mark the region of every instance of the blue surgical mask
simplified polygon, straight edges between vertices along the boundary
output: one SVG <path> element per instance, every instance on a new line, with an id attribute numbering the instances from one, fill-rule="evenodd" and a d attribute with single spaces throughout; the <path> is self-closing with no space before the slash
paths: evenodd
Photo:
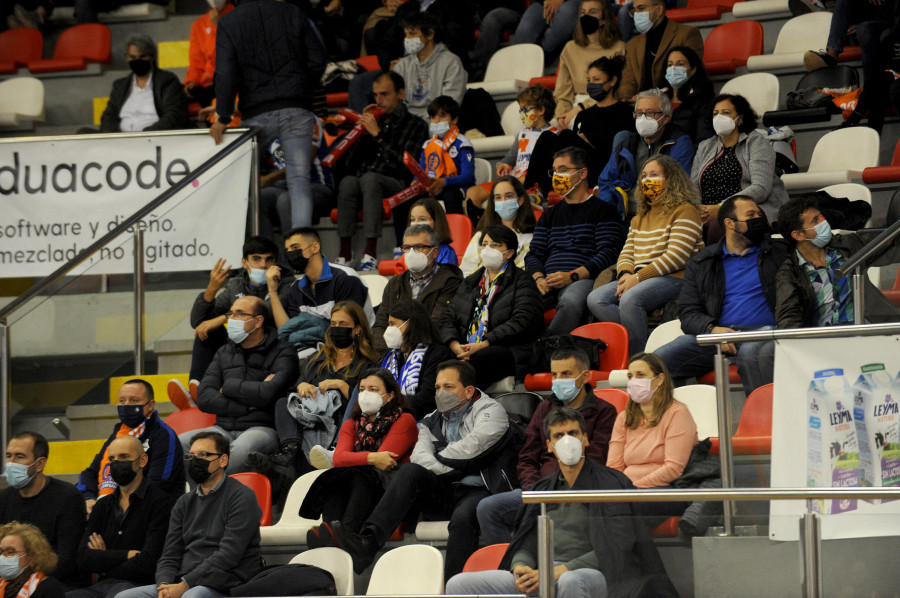
<path id="1" fill-rule="evenodd" d="M 687 73 L 688 69 L 685 67 L 672 65 L 668 67 L 666 71 L 665 78 L 674 89 L 680 89 L 689 78 Z"/>
<path id="2" fill-rule="evenodd" d="M 266 269 L 261 269 L 251 268 L 250 271 L 249 276 L 251 283 L 256 286 L 260 286 L 266 283 Z"/>
<path id="3" fill-rule="evenodd" d="M 552 390 L 555 396 L 560 399 L 563 403 L 570 403 L 579 393 L 582 387 L 577 387 L 575 383 L 575 378 L 561 378 L 552 381 Z"/>
<path id="4" fill-rule="evenodd" d="M 11 462 L 6 463 L 5 476 L 9 485 L 17 489 L 21 489 L 30 483 L 34 476 L 28 476 L 28 468 L 35 463 L 27 465 Z"/>
<path id="5" fill-rule="evenodd" d="M 126 426 L 133 429 L 138 427 L 144 422 L 145 418 L 143 411 L 144 405 L 118 405 L 118 415 L 121 422 Z"/>
<path id="6" fill-rule="evenodd" d="M 519 200 L 512 199 L 506 200 L 494 201 L 494 211 L 504 220 L 513 220 L 516 216 L 520 207 L 518 201 Z"/>
<path id="7" fill-rule="evenodd" d="M 229 318 L 227 322 L 227 331 L 229 339 L 236 344 L 240 344 L 242 342 L 251 334 L 244 329 L 245 321 L 232 318 Z"/>
<path id="8" fill-rule="evenodd" d="M 16 579 L 20 575 L 22 574 L 23 569 L 19 564 L 20 556 L 16 555 L 12 555 L 10 556 L 0 556 L 0 577 L 8 581 Z"/>
<path id="9" fill-rule="evenodd" d="M 635 28 L 640 34 L 644 34 L 651 30 L 653 26 L 653 21 L 651 20 L 649 11 L 644 12 L 636 12 L 634 15 L 634 24 Z"/>
<path id="10" fill-rule="evenodd" d="M 810 240 L 813 245 L 820 248 L 825 248 L 831 240 L 833 235 L 832 230 L 828 221 L 823 219 L 823 220 L 812 228 L 816 233 L 816 237 Z"/>
<path id="11" fill-rule="evenodd" d="M 439 122 L 429 122 L 429 128 L 430 134 L 434 136 L 435 135 L 441 138 L 449 132 L 450 128 L 450 121 L 441 121 Z"/>

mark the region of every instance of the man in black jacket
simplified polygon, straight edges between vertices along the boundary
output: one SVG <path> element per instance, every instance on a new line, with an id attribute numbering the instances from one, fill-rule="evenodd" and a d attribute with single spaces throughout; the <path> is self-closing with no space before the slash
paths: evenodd
<path id="1" fill-rule="evenodd" d="M 677 596 L 645 526 L 636 517 L 629 503 L 569 503 L 548 506 L 548 514 L 553 523 L 554 533 L 553 560 L 560 563 L 553 570 L 557 597 L 562 598 L 595 598 L 615 595 L 625 589 L 642 589 L 643 593 L 634 595 Z M 622 473 L 584 458 L 584 451 L 588 444 L 584 420 L 580 413 L 566 407 L 558 407 L 544 421 L 547 450 L 559 460 L 559 470 L 539 480 L 531 490 L 537 491 L 560 490 L 602 490 L 635 489 L 630 480 Z M 509 546 L 498 570 L 459 574 L 450 579 L 446 588 L 447 594 L 536 594 L 539 586 L 537 524 L 540 505 L 529 505 L 520 513 L 515 536 Z"/>
<path id="2" fill-rule="evenodd" d="M 143 471 L 150 461 L 140 440 L 134 436 L 125 435 L 113 440 L 108 449 L 109 467 L 113 479 L 117 484 L 115 491 L 99 500 L 92 511 L 77 554 L 77 564 L 83 573 L 98 574 L 98 581 L 90 586 L 69 592 L 68 598 L 114 598 L 120 591 L 153 582 L 156 563 L 162 553 L 174 499 L 146 479 Z"/>
<path id="3" fill-rule="evenodd" d="M 100 132 L 153 131 L 187 128 L 189 120 L 187 107 L 188 101 L 180 81 L 175 74 L 157 67 L 157 46 L 149 34 L 137 33 L 130 36 L 126 42 L 128 64 L 134 74 L 115 81 L 106 107 L 101 118 Z"/>
<path id="4" fill-rule="evenodd" d="M 761 210 L 752 199 L 738 196 L 726 199 L 719 208 L 718 221 L 725 234 L 724 240 L 693 255 L 687 264 L 682 288 L 678 300 L 678 313 L 684 335 L 658 349 L 655 353 L 664 361 L 675 382 L 703 375 L 713 369 L 717 348 L 712 345 L 699 346 L 695 335 L 775 328 L 775 274 L 785 258 L 785 245 L 769 238 Z M 725 344 L 724 352 L 736 356 L 738 372 L 747 397 L 755 389 L 773 381 L 774 361 L 774 341 Z"/>
<path id="5" fill-rule="evenodd" d="M 228 319 L 227 328 L 230 341 L 217 352 L 200 384 L 197 403 L 201 410 L 216 415 L 216 425 L 200 430 L 216 432 L 231 440 L 231 455 L 226 467 L 228 475 L 249 470 L 246 460 L 250 452 L 274 453 L 278 448 L 278 440 L 274 425 L 274 407 L 276 400 L 286 394 L 299 375 L 299 366 L 296 352 L 288 342 L 279 340 L 275 328 L 271 326 L 267 305 L 260 298 L 247 296 L 236 299 L 227 315 Z M 188 451 L 190 441 L 199 431 L 194 430 L 178 436 L 184 450 Z"/>
<path id="6" fill-rule="evenodd" d="M 296 6 L 277 0 L 243 0 L 235 9 L 223 17 L 217 26 L 215 87 L 217 121 L 210 127 L 210 135 L 220 144 L 226 127 L 230 123 L 235 109 L 235 98 L 239 95 L 244 124 L 262 128 L 257 138 L 264 149 L 278 139 L 284 152 L 287 185 L 291 203 L 291 226 L 308 226 L 312 224 L 313 206 L 310 182 L 313 131 L 316 121 L 312 109 L 315 90 L 320 87 L 320 82 L 327 60 L 325 48 L 317 30 Z"/>

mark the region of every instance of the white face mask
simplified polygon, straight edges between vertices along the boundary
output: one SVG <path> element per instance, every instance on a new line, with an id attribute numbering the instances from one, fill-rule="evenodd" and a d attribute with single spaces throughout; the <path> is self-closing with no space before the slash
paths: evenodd
<path id="1" fill-rule="evenodd" d="M 425 48 L 425 44 L 418 36 L 413 38 L 404 38 L 404 43 L 405 55 L 416 55 Z"/>
<path id="2" fill-rule="evenodd" d="M 218 11 L 222 11 L 225 6 L 228 0 L 207 0 L 207 1 L 211 8 L 215 8 Z"/>
<path id="3" fill-rule="evenodd" d="M 409 252 L 405 254 L 405 261 L 407 266 L 410 271 L 417 274 L 422 272 L 425 270 L 429 263 L 428 255 L 411 249 Z"/>
<path id="4" fill-rule="evenodd" d="M 718 114 L 713 119 L 713 127 L 715 132 L 718 136 L 723 137 L 730 135 L 736 129 L 736 122 L 731 118 L 722 114 Z"/>
<path id="5" fill-rule="evenodd" d="M 659 129 L 659 122 L 645 115 L 643 115 L 635 120 L 635 130 L 640 136 L 646 138 L 651 137 L 657 133 Z"/>
<path id="6" fill-rule="evenodd" d="M 502 252 L 494 248 L 488 246 L 482 248 L 480 254 L 482 262 L 486 269 L 492 271 L 496 271 L 500 269 L 505 262 Z"/>
<path id="7" fill-rule="evenodd" d="M 402 346 L 403 335 L 400 327 L 394 326 L 388 326 L 383 334 L 383 336 L 386 346 L 390 349 L 398 349 Z"/>
<path id="8" fill-rule="evenodd" d="M 583 442 L 571 435 L 566 435 L 559 439 L 554 446 L 554 450 L 559 461 L 564 465 L 571 466 L 577 465 L 583 457 L 582 450 L 583 446 Z"/>
<path id="9" fill-rule="evenodd" d="M 362 412 L 367 415 L 375 415 L 380 411 L 383 405 L 382 396 L 376 392 L 370 391 L 361 391 L 358 395 L 358 403 Z"/>

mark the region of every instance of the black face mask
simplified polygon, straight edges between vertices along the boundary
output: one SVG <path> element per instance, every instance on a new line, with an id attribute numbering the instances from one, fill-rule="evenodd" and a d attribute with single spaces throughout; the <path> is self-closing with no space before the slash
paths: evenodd
<path id="1" fill-rule="evenodd" d="M 309 258 L 305 257 L 302 250 L 286 251 L 286 258 L 290 266 L 298 273 L 303 273 L 309 262 Z"/>
<path id="2" fill-rule="evenodd" d="M 214 472 L 209 471 L 210 461 L 196 457 L 190 460 L 188 471 L 190 478 L 198 485 L 202 484 L 210 478 Z"/>
<path id="3" fill-rule="evenodd" d="M 580 23 L 582 30 L 585 35 L 590 35 L 594 33 L 599 30 L 600 26 L 600 22 L 598 18 L 590 15 L 585 14 L 580 17 Z"/>
<path id="4" fill-rule="evenodd" d="M 328 329 L 328 335 L 332 343 L 339 349 L 345 349 L 349 347 L 353 344 L 352 329 L 348 327 L 337 327 L 333 326 Z"/>
<path id="5" fill-rule="evenodd" d="M 118 405 L 118 415 L 121 422 L 130 428 L 135 428 L 141 425 L 145 419 L 143 412 L 143 405 Z"/>
<path id="6" fill-rule="evenodd" d="M 114 482 L 120 486 L 126 486 L 132 482 L 138 473 L 133 468 L 134 461 L 118 460 L 109 462 L 110 474 Z"/>
<path id="7" fill-rule="evenodd" d="M 152 64 L 150 60 L 140 59 L 137 59 L 128 61 L 129 66 L 136 76 L 141 77 L 147 75 L 150 71 L 152 67 Z"/>
<path id="8" fill-rule="evenodd" d="M 599 83 L 587 83 L 587 92 L 590 97 L 594 100 L 598 102 L 602 102 L 606 98 L 610 91 L 605 88 L 605 84 Z"/>
<path id="9" fill-rule="evenodd" d="M 768 232 L 768 228 L 763 218 L 761 217 L 754 218 L 751 218 L 744 221 L 747 226 L 747 231 L 742 234 L 755 246 L 759 245 L 765 237 L 766 233 Z"/>

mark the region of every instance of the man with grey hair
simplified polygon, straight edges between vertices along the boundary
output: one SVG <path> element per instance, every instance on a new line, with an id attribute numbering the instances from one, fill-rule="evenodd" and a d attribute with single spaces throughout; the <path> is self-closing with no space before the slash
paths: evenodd
<path id="1" fill-rule="evenodd" d="M 666 0 L 634 0 L 632 10 L 635 28 L 638 33 L 627 42 L 625 54 L 626 61 L 618 91 L 618 97 L 624 101 L 632 102 L 638 92 L 653 88 L 672 86 L 679 87 L 681 83 L 669 81 L 666 76 L 668 54 L 671 49 L 680 46 L 685 46 L 693 50 L 702 60 L 704 48 L 702 36 L 697 28 L 666 19 Z"/>
<path id="2" fill-rule="evenodd" d="M 437 263 L 438 247 L 438 235 L 431 226 L 424 224 L 413 224 L 405 230 L 401 249 L 406 257 L 407 271 L 391 278 L 385 289 L 372 331 L 375 350 L 379 355 L 389 350 L 383 336 L 388 324 L 389 314 L 393 307 L 405 300 L 417 300 L 425 306 L 433 322 L 437 325 L 449 302 L 456 292 L 463 278 L 462 273 L 456 265 Z"/>
<path id="3" fill-rule="evenodd" d="M 125 45 L 127 62 L 133 74 L 117 80 L 113 84 L 108 103 L 101 118 L 100 132 L 130 132 L 168 130 L 187 128 L 189 123 L 187 106 L 188 102 L 179 78 L 171 72 L 157 68 L 157 47 L 152 37 L 143 33 L 134 33 L 127 38 Z"/>
<path id="4" fill-rule="evenodd" d="M 677 161 L 689 175 L 695 151 L 690 136 L 671 125 L 672 107 L 670 98 L 661 89 L 651 89 L 638 93 L 634 109 L 635 131 L 621 131 L 614 138 L 610 158 L 598 180 L 598 197 L 617 208 L 619 215 L 628 223 L 637 206 L 630 206 L 626 215 L 624 199 L 638 181 L 639 171 L 647 159 L 660 155 L 667 155 Z"/>

